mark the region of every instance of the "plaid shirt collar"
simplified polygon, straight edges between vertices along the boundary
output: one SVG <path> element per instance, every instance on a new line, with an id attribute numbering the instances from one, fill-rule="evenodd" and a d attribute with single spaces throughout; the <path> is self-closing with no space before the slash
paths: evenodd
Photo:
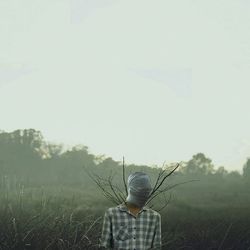
<path id="1" fill-rule="evenodd" d="M 122 204 L 118 205 L 118 208 L 122 211 L 129 212 L 128 208 L 124 202 Z M 138 212 L 141 213 L 143 211 L 147 211 L 148 209 L 148 207 L 147 206 L 143 206 L 141 210 Z"/>

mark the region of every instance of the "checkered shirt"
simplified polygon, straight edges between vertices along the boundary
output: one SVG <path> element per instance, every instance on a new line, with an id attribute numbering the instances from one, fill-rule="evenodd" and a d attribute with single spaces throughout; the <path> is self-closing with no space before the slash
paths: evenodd
<path id="1" fill-rule="evenodd" d="M 161 250 L 161 215 L 157 212 L 151 209 L 144 206 L 136 216 L 131 213 L 130 212 L 124 202 L 116 207 L 109 208 L 105 211 L 103 224 L 102 229 L 102 233 L 99 246 L 102 249 L 132 250 L 149 250 L 147 249 Z"/>

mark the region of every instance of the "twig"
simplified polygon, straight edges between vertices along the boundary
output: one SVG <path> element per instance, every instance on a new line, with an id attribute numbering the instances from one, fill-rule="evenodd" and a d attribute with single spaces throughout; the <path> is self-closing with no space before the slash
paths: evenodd
<path id="1" fill-rule="evenodd" d="M 124 155 L 123 158 L 123 180 L 126 193 L 126 195 L 128 195 L 127 184 L 126 186 L 125 175 L 125 168 L 124 159 Z"/>
<path id="2" fill-rule="evenodd" d="M 222 249 L 223 244 L 231 228 L 233 223 L 231 223 L 227 229 L 224 236 L 222 241 L 218 249 L 218 250 Z"/>

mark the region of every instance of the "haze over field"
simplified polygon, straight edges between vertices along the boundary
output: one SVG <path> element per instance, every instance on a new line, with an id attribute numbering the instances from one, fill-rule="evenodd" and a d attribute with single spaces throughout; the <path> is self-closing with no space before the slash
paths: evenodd
<path id="1" fill-rule="evenodd" d="M 202 152 L 212 159 L 216 166 L 223 165 L 230 170 L 236 169 L 240 171 L 250 153 L 249 83 L 250 79 L 250 4 L 247 0 L 193 1 L 101 0 L 30 0 L 22 1 L 0 1 L 0 28 L 1 32 L 0 47 L 0 129 L 7 131 L 25 128 L 32 128 L 41 130 L 46 140 L 71 144 L 79 143 L 88 146 L 93 153 L 108 155 L 117 160 L 121 160 L 123 155 L 128 163 L 145 164 L 162 164 L 165 160 L 169 162 L 187 160 L 198 152 Z"/>

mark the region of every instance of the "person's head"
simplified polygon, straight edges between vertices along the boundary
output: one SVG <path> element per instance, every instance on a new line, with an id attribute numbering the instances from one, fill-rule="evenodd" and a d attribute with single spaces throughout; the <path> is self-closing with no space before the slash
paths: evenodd
<path id="1" fill-rule="evenodd" d="M 127 202 L 141 208 L 145 205 L 147 201 L 152 190 L 152 189 L 149 177 L 146 173 L 140 172 L 135 172 L 129 175 L 127 183 L 128 187 L 128 195 L 126 199 L 126 203 Z"/>

